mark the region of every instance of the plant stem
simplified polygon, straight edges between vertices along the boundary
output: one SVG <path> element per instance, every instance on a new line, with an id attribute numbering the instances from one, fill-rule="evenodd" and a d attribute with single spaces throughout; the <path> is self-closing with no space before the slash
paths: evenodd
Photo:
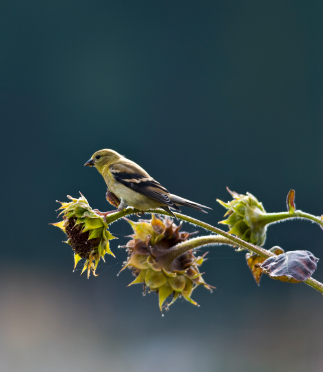
<path id="1" fill-rule="evenodd" d="M 186 252 L 198 247 L 201 247 L 206 245 L 210 245 L 223 244 L 232 245 L 231 241 L 228 239 L 218 235 L 210 235 L 208 236 L 203 236 L 190 239 L 176 245 L 166 251 L 163 255 L 158 257 L 158 263 L 163 262 L 164 267 L 170 266 L 173 261 L 178 257 Z"/>
<path id="2" fill-rule="evenodd" d="M 279 221 L 290 219 L 295 219 L 299 218 L 308 219 L 320 225 L 323 230 L 323 220 L 319 217 L 310 214 L 302 211 L 301 210 L 297 210 L 292 213 L 292 214 L 288 212 L 272 213 L 265 213 L 262 217 L 262 221 L 266 222 L 268 224 L 272 224 Z"/>
<path id="3" fill-rule="evenodd" d="M 178 213 L 174 212 L 174 215 L 179 219 L 195 225 L 222 236 L 227 239 L 227 242 L 221 244 L 226 244 L 241 247 L 253 252 L 264 258 L 268 258 L 275 255 L 275 254 L 263 248 L 254 245 L 228 233 L 216 227 L 210 225 L 206 223 L 185 215 Z M 112 223 L 121 218 L 125 216 L 142 212 L 131 207 L 129 207 L 119 212 L 113 213 L 107 216 L 107 222 L 108 224 Z M 287 212 L 284 212 L 270 215 L 285 215 L 282 219 L 293 218 L 307 218 L 312 220 L 318 223 L 323 227 L 323 222 L 318 221 L 319 218 L 308 214 L 301 211 L 295 211 L 295 213 L 291 215 Z M 310 278 L 305 281 L 305 283 L 323 294 L 323 284 L 312 278 Z M 146 212 L 151 213 L 166 215 L 172 217 L 170 214 L 162 209 L 152 209 Z"/>
<path id="4" fill-rule="evenodd" d="M 210 225 L 206 223 L 180 213 L 174 212 L 174 214 L 177 218 L 200 227 L 218 234 L 226 238 L 231 241 L 232 245 L 247 249 L 261 256 L 262 257 L 267 258 L 274 255 L 273 253 L 266 250 L 260 247 L 256 246 L 226 232 L 216 227 Z M 130 207 L 128 207 L 122 211 L 111 214 L 107 216 L 107 223 L 109 224 L 114 222 L 124 216 L 133 214 L 140 213 L 140 211 Z M 162 209 L 152 209 L 146 212 L 148 213 L 163 214 L 172 217 L 170 214 Z"/>

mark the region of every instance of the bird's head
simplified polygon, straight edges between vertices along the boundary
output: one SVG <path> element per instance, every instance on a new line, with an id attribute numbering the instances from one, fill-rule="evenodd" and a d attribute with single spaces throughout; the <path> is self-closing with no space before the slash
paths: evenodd
<path id="1" fill-rule="evenodd" d="M 84 164 L 85 166 L 96 167 L 96 168 L 101 174 L 106 165 L 107 166 L 108 166 L 112 164 L 121 158 L 122 156 L 115 151 L 110 149 L 103 149 L 94 153 L 88 161 Z"/>

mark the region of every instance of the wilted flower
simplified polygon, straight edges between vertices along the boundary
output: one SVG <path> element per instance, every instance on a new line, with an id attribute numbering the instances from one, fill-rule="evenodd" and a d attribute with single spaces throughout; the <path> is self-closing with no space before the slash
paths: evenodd
<path id="1" fill-rule="evenodd" d="M 166 309 L 181 295 L 188 301 L 197 306 L 197 303 L 191 299 L 192 290 L 197 286 L 202 285 L 211 291 L 211 286 L 205 283 L 198 268 L 203 263 L 205 254 L 199 257 L 195 257 L 195 252 L 187 246 L 185 252 L 179 249 L 177 244 L 186 241 L 193 234 L 186 232 L 180 232 L 181 225 L 177 226 L 174 224 L 171 218 L 167 217 L 162 220 L 153 215 L 150 221 L 140 220 L 138 223 L 128 220 L 134 231 L 132 238 L 127 244 L 128 258 L 122 270 L 127 267 L 131 268 L 133 273 L 136 278 L 130 285 L 143 282 L 144 288 L 148 287 L 152 291 L 156 291 L 159 295 L 159 306 L 161 311 L 167 297 L 171 295 L 173 296 L 171 303 L 166 305 Z"/>
<path id="2" fill-rule="evenodd" d="M 230 229 L 229 233 L 234 234 L 241 238 L 243 240 L 259 246 L 263 245 L 266 238 L 267 222 L 263 217 L 267 214 L 262 204 L 251 194 L 247 192 L 247 195 L 238 194 L 232 191 L 227 188 L 234 200 L 225 203 L 222 201 L 217 199 L 218 202 L 228 210 L 225 215 L 229 217 L 220 223 L 229 225 Z"/>
<path id="3" fill-rule="evenodd" d="M 114 239 L 114 238 L 108 230 L 108 225 L 104 219 L 104 218 L 96 214 L 89 205 L 85 197 L 81 193 L 81 197 L 77 199 L 68 196 L 72 201 L 68 203 L 61 203 L 62 205 L 59 209 L 64 210 L 59 214 L 63 214 L 63 221 L 51 224 L 62 229 L 67 235 L 68 239 L 66 242 L 71 246 L 74 251 L 74 259 L 75 263 L 74 268 L 75 269 L 78 262 L 83 258 L 86 260 L 83 268 L 82 273 L 86 270 L 88 278 L 92 270 L 93 275 L 96 275 L 95 271 L 101 257 L 104 260 L 105 253 L 114 256 L 109 247 L 109 240 Z"/>

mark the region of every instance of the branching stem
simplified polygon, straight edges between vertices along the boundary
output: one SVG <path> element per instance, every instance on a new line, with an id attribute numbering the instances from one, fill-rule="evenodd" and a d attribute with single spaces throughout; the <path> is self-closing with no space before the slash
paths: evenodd
<path id="1" fill-rule="evenodd" d="M 268 258 L 275 255 L 275 254 L 263 248 L 254 245 L 224 231 L 216 227 L 210 225 L 206 223 L 180 213 L 173 212 L 177 219 L 179 219 L 195 225 L 212 232 L 222 236 L 227 239 L 227 242 L 222 244 L 226 244 L 246 249 L 255 253 L 264 258 Z M 318 223 L 323 227 L 323 221 L 319 218 L 306 213 L 301 211 L 296 211 L 292 214 L 289 214 L 289 212 L 266 214 L 273 217 L 278 215 L 282 217 L 281 220 L 291 218 L 306 218 Z M 107 223 L 109 224 L 116 221 L 121 218 L 125 216 L 133 214 L 140 213 L 140 211 L 133 208 L 129 207 L 119 212 L 113 213 L 107 216 Z M 323 284 L 312 278 L 310 278 L 305 281 L 305 283 L 323 294 Z M 170 214 L 162 209 L 153 209 L 146 213 L 152 213 L 166 215 L 171 216 Z M 272 223 L 275 221 L 273 219 Z"/>

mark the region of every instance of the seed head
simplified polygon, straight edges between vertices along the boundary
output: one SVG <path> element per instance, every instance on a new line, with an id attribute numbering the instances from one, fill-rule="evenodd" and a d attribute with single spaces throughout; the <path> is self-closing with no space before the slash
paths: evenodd
<path id="1" fill-rule="evenodd" d="M 108 230 L 108 225 L 104 219 L 93 211 L 85 197 L 81 194 L 80 198 L 76 199 L 69 196 L 67 197 L 72 201 L 68 203 L 61 203 L 62 212 L 59 214 L 63 214 L 63 220 L 57 223 L 53 223 L 52 225 L 56 226 L 65 232 L 68 238 L 67 242 L 72 248 L 74 252 L 74 270 L 79 261 L 84 258 L 85 262 L 82 273 L 87 269 L 87 276 L 89 277 L 91 270 L 94 276 L 96 276 L 95 272 L 101 257 L 104 262 L 105 253 L 114 256 L 114 255 L 110 249 L 108 240 L 115 239 Z"/>
<path id="2" fill-rule="evenodd" d="M 198 304 L 190 298 L 193 291 L 198 285 L 202 285 L 211 291 L 211 286 L 205 283 L 198 268 L 205 260 L 204 255 L 196 258 L 194 250 L 189 250 L 181 255 L 176 245 L 187 240 L 193 233 L 184 232 L 180 231 L 182 225 L 176 226 L 171 218 L 160 219 L 153 215 L 151 221 L 141 220 L 137 223 L 127 219 L 133 229 L 134 233 L 125 247 L 128 252 L 128 259 L 121 271 L 128 267 L 136 278 L 130 285 L 143 282 L 144 288 L 148 287 L 150 291 L 154 291 L 158 293 L 160 310 L 167 308 L 180 296 L 196 306 Z M 165 299 L 171 295 L 173 300 L 168 304 L 164 305 Z"/>
<path id="3" fill-rule="evenodd" d="M 252 194 L 248 193 L 245 195 L 233 192 L 227 188 L 233 199 L 227 203 L 217 199 L 218 202 L 228 210 L 225 215 L 229 217 L 225 220 L 221 221 L 220 223 L 229 225 L 230 228 L 229 233 L 234 234 L 241 238 L 241 239 L 256 245 L 262 246 L 265 241 L 267 228 L 266 223 L 263 218 L 266 212 L 263 206 Z"/>

